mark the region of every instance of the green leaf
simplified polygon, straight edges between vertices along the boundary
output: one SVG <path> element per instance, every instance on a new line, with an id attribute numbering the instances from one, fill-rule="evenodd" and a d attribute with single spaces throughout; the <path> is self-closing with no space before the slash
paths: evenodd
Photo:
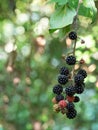
<path id="1" fill-rule="evenodd" d="M 92 20 L 92 22 L 94 22 L 96 18 L 97 10 L 97 8 L 95 6 L 94 0 L 85 0 L 83 4 L 81 4 L 79 11 L 79 15 L 80 15 L 91 18 Z"/>
<path id="2" fill-rule="evenodd" d="M 70 30 L 70 25 L 69 25 L 65 27 L 60 29 L 59 32 L 59 38 L 62 38 L 66 36 L 66 32 L 67 34 Z"/>
<path id="3" fill-rule="evenodd" d="M 68 6 L 61 6 L 57 9 L 56 10 L 53 14 L 50 19 L 50 29 L 55 29 L 62 28 L 71 24 L 72 24 L 74 16 L 76 15 L 76 13 L 75 9 L 67 7 Z"/>
<path id="4" fill-rule="evenodd" d="M 64 5 L 69 2 L 67 1 L 69 0 L 51 0 L 51 2 L 55 2 L 59 4 L 60 5 Z"/>
<path id="5" fill-rule="evenodd" d="M 80 6 L 78 14 L 85 17 L 91 18 L 92 22 L 94 22 L 96 18 L 97 10 L 96 6 L 95 8 L 95 4 L 94 0 L 84 0 L 82 4 Z M 78 9 L 77 8 L 78 4 L 78 0 L 75 1 L 69 0 L 68 5 L 69 6 L 72 8 Z"/>

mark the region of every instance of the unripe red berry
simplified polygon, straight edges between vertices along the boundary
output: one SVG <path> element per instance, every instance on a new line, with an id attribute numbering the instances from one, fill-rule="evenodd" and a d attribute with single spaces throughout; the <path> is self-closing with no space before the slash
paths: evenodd
<path id="1" fill-rule="evenodd" d="M 67 98 L 66 98 L 69 102 L 73 102 L 75 98 L 74 96 L 67 96 Z"/>
<path id="2" fill-rule="evenodd" d="M 67 106 L 67 102 L 64 100 L 62 100 L 58 103 L 60 108 L 62 109 L 66 107 Z"/>

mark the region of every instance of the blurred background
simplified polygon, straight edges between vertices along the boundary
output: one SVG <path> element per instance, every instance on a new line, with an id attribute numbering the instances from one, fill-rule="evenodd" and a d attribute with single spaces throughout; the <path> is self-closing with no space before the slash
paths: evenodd
<path id="1" fill-rule="evenodd" d="M 53 111 L 53 105 L 51 101 L 53 97 L 52 90 L 53 86 L 57 83 L 57 78 L 59 67 L 65 64 L 65 61 L 61 59 L 62 54 L 66 54 L 69 47 L 70 42 L 66 42 L 66 41 L 59 38 L 57 30 L 54 34 L 49 34 L 49 18 L 53 12 L 54 6 L 53 4 L 47 4 L 47 0 L 4 0 L 0 2 L 0 130 L 98 130 L 98 19 L 93 25 L 89 24 L 89 19 L 82 17 L 78 17 L 81 19 L 79 24 L 80 24 L 78 32 L 81 38 L 85 39 L 85 44 L 81 44 L 78 40 L 76 52 L 77 59 L 85 58 L 87 65 L 84 66 L 88 73 L 88 77 L 86 79 L 86 86 L 85 91 L 80 97 L 81 101 L 75 105 L 78 112 L 78 116 L 72 120 L 67 119 L 65 115 L 58 114 Z M 98 3 L 96 0 L 96 6 L 98 9 Z M 78 68 L 78 66 L 75 67 Z"/>

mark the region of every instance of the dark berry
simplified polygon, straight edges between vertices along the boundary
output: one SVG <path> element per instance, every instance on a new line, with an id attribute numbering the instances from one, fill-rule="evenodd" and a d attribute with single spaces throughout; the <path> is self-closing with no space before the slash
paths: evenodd
<path id="1" fill-rule="evenodd" d="M 76 117 L 77 113 L 78 112 L 74 109 L 70 110 L 66 113 L 67 118 L 72 119 Z"/>
<path id="2" fill-rule="evenodd" d="M 68 77 L 64 75 L 59 75 L 58 78 L 58 82 L 63 85 L 65 85 L 68 81 Z"/>
<path id="3" fill-rule="evenodd" d="M 65 76 L 69 75 L 69 71 L 68 68 L 64 67 L 61 67 L 60 72 L 61 75 L 67 75 Z"/>
<path id="4" fill-rule="evenodd" d="M 75 96 L 74 101 L 75 102 L 79 102 L 80 100 L 81 99 L 77 96 Z"/>
<path id="5" fill-rule="evenodd" d="M 67 87 L 66 87 L 65 91 L 66 95 L 71 96 L 73 96 L 75 93 L 75 87 L 71 86 Z"/>
<path id="6" fill-rule="evenodd" d="M 72 40 L 76 40 L 77 38 L 77 33 L 73 31 L 69 33 L 69 38 Z"/>
<path id="7" fill-rule="evenodd" d="M 78 84 L 83 84 L 84 78 L 81 74 L 77 74 L 74 78 L 75 83 Z"/>
<path id="8" fill-rule="evenodd" d="M 74 104 L 71 102 L 69 102 L 66 107 L 68 110 L 74 109 Z"/>
<path id="9" fill-rule="evenodd" d="M 78 74 L 81 74 L 85 79 L 87 77 L 87 73 L 84 69 L 80 69 L 78 72 Z"/>
<path id="10" fill-rule="evenodd" d="M 64 96 L 60 94 L 61 95 L 56 95 L 56 101 L 58 102 L 64 99 Z"/>
<path id="11" fill-rule="evenodd" d="M 53 88 L 53 93 L 58 95 L 62 93 L 63 89 L 63 87 L 62 86 L 58 84 L 59 85 L 55 85 Z"/>
<path id="12" fill-rule="evenodd" d="M 84 92 L 84 86 L 82 85 L 75 85 L 75 89 L 77 94 L 80 94 Z"/>
<path id="13" fill-rule="evenodd" d="M 76 57 L 72 55 L 68 56 L 66 59 L 66 63 L 69 65 L 75 65 L 76 61 Z"/>

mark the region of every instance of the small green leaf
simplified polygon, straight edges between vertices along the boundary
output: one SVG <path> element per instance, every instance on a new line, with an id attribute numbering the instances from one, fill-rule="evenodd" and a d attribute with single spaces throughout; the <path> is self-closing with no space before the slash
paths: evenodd
<path id="1" fill-rule="evenodd" d="M 59 38 L 62 38 L 66 36 L 66 32 L 67 34 L 70 30 L 70 25 L 69 25 L 65 27 L 60 29 L 59 32 Z"/>
<path id="2" fill-rule="evenodd" d="M 57 9 L 56 10 L 53 14 L 50 19 L 50 29 L 55 29 L 62 28 L 71 24 L 72 24 L 74 16 L 76 15 L 76 13 L 75 9 L 67 7 L 68 6 L 61 6 Z"/>

